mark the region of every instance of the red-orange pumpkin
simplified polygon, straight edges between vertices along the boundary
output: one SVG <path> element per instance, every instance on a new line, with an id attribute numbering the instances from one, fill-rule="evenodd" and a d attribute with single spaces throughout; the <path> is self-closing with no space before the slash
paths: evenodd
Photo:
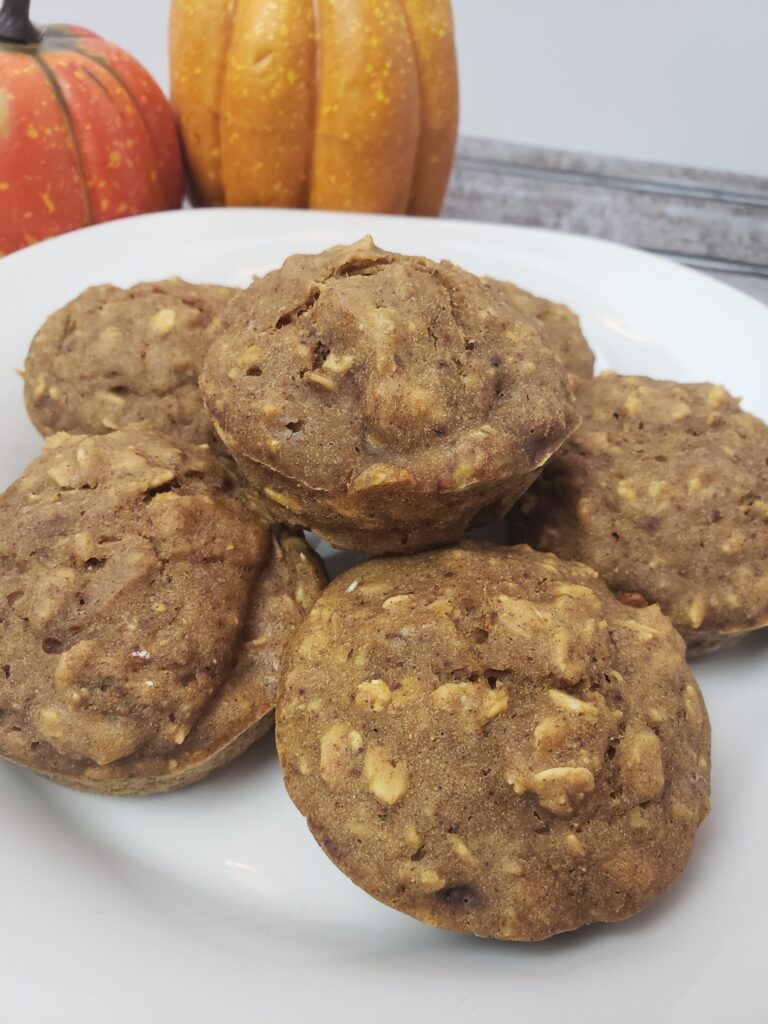
<path id="1" fill-rule="evenodd" d="M 55 24 L 39 30 L 29 21 L 29 0 L 4 0 L 0 12 L 0 255 L 55 234 L 123 216 L 177 207 L 183 196 L 183 174 L 175 124 L 169 104 L 148 72 L 126 52 L 85 29 Z"/>

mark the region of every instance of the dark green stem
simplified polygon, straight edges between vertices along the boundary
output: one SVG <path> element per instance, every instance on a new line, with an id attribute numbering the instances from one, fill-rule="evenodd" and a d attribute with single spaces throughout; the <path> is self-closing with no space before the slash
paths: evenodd
<path id="1" fill-rule="evenodd" d="M 2 6 L 0 6 L 0 42 L 13 43 L 23 45 L 33 45 L 39 43 L 43 35 L 31 21 L 29 15 L 30 0 L 2 0 Z"/>

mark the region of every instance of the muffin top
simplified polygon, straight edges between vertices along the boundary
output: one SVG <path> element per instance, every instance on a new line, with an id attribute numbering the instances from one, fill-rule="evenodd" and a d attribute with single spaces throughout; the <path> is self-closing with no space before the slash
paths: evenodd
<path id="1" fill-rule="evenodd" d="M 184 442 L 199 443 L 210 441 L 213 431 L 196 383 L 207 343 L 203 333 L 214 315 L 237 290 L 219 286 L 191 284 L 178 279 L 141 284 L 125 290 L 109 285 L 90 288 L 48 318 L 32 341 L 25 367 L 25 400 L 31 420 L 43 436 L 59 431 L 100 434 L 137 421 Z"/>
<path id="2" fill-rule="evenodd" d="M 523 547 L 505 548 L 467 543 L 437 552 L 364 562 L 332 583 L 299 629 L 283 664 L 277 714 L 278 747 L 288 790 L 324 850 L 350 878 L 380 900 L 429 923 L 474 934 L 509 939 L 538 939 L 594 921 L 616 921 L 640 909 L 673 880 L 688 859 L 696 829 L 709 808 L 709 725 L 701 696 L 685 662 L 682 640 L 656 606 L 635 610 L 616 601 L 591 568 Z"/>
<path id="3" fill-rule="evenodd" d="M 203 447 L 177 445 L 160 434 L 136 427 L 92 437 L 57 434 L 47 440 L 45 451 L 0 499 L 0 598 L 8 613 L 0 638 L 0 754 L 36 770 L 92 780 L 171 773 L 212 754 L 269 712 L 274 705 L 277 661 L 288 636 L 321 588 L 303 565 L 285 568 L 286 556 L 301 561 L 292 541 L 251 516 L 229 471 Z"/>
<path id="4" fill-rule="evenodd" d="M 739 402 L 721 387 L 708 384 L 678 384 L 645 378 L 605 374 L 574 385 L 583 424 L 512 513 L 513 537 L 594 566 L 610 587 L 630 600 L 658 602 L 690 644 L 703 650 L 743 631 L 768 624 L 768 426 L 740 409 Z"/>
<path id="5" fill-rule="evenodd" d="M 263 467 L 315 494 L 333 495 L 341 501 L 388 487 L 419 494 L 447 493 L 469 489 L 503 477 L 526 475 L 543 464 L 570 434 L 576 422 L 565 373 L 549 351 L 535 322 L 494 298 L 481 280 L 452 265 L 382 251 L 367 238 L 352 246 L 339 246 L 318 255 L 290 257 L 280 269 L 255 282 L 225 308 L 200 379 L 206 402 L 221 438 L 240 463 Z"/>
<path id="6" fill-rule="evenodd" d="M 560 361 L 568 373 L 576 377 L 591 378 L 594 367 L 594 355 L 583 334 L 578 316 L 566 305 L 549 301 L 524 290 L 511 283 L 488 278 L 487 283 L 495 293 L 523 312 L 533 317 L 539 323 L 544 339 Z"/>

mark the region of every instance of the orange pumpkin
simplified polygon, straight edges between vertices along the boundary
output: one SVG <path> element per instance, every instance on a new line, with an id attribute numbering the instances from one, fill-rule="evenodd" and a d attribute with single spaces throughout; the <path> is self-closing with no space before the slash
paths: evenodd
<path id="1" fill-rule="evenodd" d="M 0 9 L 0 256 L 44 238 L 87 225 L 124 216 L 180 206 L 183 193 L 183 173 L 173 114 L 167 101 L 149 73 L 124 51 L 81 27 L 54 25 L 39 30 L 29 21 L 29 0 L 5 0 Z"/>
<path id="2" fill-rule="evenodd" d="M 433 215 L 439 213 L 452 164 L 458 120 L 457 71 L 450 0 L 172 0 L 170 29 L 172 101 L 178 116 L 196 200 L 204 204 L 291 206 Z"/>

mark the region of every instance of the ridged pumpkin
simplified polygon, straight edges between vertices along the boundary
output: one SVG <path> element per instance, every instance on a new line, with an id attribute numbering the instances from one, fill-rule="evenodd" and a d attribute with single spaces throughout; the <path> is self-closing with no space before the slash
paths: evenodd
<path id="1" fill-rule="evenodd" d="M 284 206 L 434 215 L 439 212 L 453 159 L 458 117 L 457 74 L 450 0 L 173 0 L 170 19 L 171 96 L 179 121 L 196 201 L 205 204 Z"/>
<path id="2" fill-rule="evenodd" d="M 172 110 L 156 83 L 140 64 L 121 49 L 85 29 L 57 24 L 39 30 L 29 21 L 29 0 L 5 0 L 0 9 L 0 256 L 44 238 L 100 221 L 179 206 L 183 195 L 183 169 Z"/>

